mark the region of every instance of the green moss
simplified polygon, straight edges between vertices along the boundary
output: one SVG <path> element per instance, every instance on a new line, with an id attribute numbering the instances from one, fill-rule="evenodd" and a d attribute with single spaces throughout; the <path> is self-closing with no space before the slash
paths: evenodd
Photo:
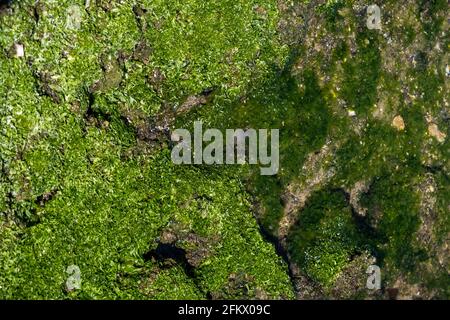
<path id="1" fill-rule="evenodd" d="M 448 8 L 448 3 L 444 0 L 436 0 L 426 1 L 420 0 L 422 1 L 418 1 L 419 5 L 418 15 L 420 16 L 423 15 L 421 21 L 422 22 L 426 37 L 430 40 L 436 37 L 441 30 L 445 20 L 445 13 Z"/>
<path id="2" fill-rule="evenodd" d="M 395 269 L 407 272 L 412 272 L 419 261 L 424 260 L 424 253 L 414 240 L 414 235 L 418 228 L 420 223 L 419 216 L 419 199 L 417 193 L 412 191 L 417 179 L 414 175 L 412 170 L 404 169 L 400 172 L 387 174 L 385 173 L 376 178 L 372 183 L 369 192 L 362 197 L 362 204 L 369 208 L 368 219 L 374 227 L 376 235 L 379 241 L 375 244 L 377 251 L 382 263 L 389 266 L 393 265 Z"/>
<path id="3" fill-rule="evenodd" d="M 149 26 L 144 32 L 154 50 L 151 65 L 160 69 L 167 79 L 164 87 L 165 95 L 168 100 L 177 102 L 182 97 L 200 93 L 208 88 L 214 88 L 224 92 L 230 99 L 240 94 L 254 76 L 262 73 L 269 68 L 271 61 L 276 57 L 281 60 L 285 51 L 282 47 L 272 46 L 276 44 L 275 31 L 277 12 L 275 4 L 269 1 L 260 2 L 248 1 L 237 3 L 233 1 L 207 2 L 194 0 L 188 1 L 170 0 L 172 1 L 152 1 L 144 2 L 143 6 L 148 12 L 142 17 Z"/>
<path id="4" fill-rule="evenodd" d="M 339 10 L 345 7 L 346 5 L 346 1 L 338 0 L 330 0 L 323 4 L 319 4 L 317 8 L 317 12 L 324 15 L 327 23 L 327 27 L 334 31 L 337 31 L 338 22 L 339 20 L 343 20 L 343 17 L 339 15 Z"/>
<path id="5" fill-rule="evenodd" d="M 233 118 L 223 119 L 221 124 L 217 123 L 218 127 L 263 128 L 280 128 L 280 171 L 276 177 L 260 176 L 255 170 L 250 179 L 250 191 L 261 201 L 266 212 L 261 221 L 267 229 L 276 232 L 278 223 L 282 213 L 282 206 L 280 199 L 282 191 L 287 184 L 300 173 L 301 167 L 307 154 L 320 148 L 325 141 L 330 123 L 330 113 L 318 83 L 315 73 L 310 70 L 305 71 L 298 80 L 287 71 L 280 71 L 274 70 L 270 78 L 263 83 L 251 88 L 248 99 L 245 103 L 234 105 L 231 111 Z"/>
<path id="6" fill-rule="evenodd" d="M 63 298 L 68 297 L 62 288 L 66 278 L 65 268 L 72 264 L 78 265 L 82 273 L 82 289 L 74 298 L 105 298 L 142 297 L 143 293 L 134 291 L 123 284 L 120 274 L 122 269 L 131 263 L 137 265 L 142 264 L 142 256 L 154 246 L 160 229 L 171 224 L 181 225 L 189 231 L 202 236 L 219 236 L 221 241 L 217 245 L 217 254 L 203 262 L 196 274 L 204 298 L 209 291 L 218 290 L 225 286 L 230 273 L 241 270 L 251 275 L 258 286 L 274 297 L 291 296 L 290 285 L 285 268 L 276 256 L 273 247 L 263 241 L 248 209 L 248 203 L 242 196 L 238 196 L 241 190 L 239 184 L 231 177 L 225 180 L 223 176 L 212 177 L 210 173 L 191 168 L 173 167 L 166 151 L 155 160 L 121 162 L 114 154 L 105 153 L 99 145 L 97 150 L 90 150 L 93 164 L 88 164 L 88 159 L 80 160 L 85 165 L 65 172 L 70 174 L 61 178 L 55 197 L 42 208 L 38 209 L 40 223 L 23 231 L 21 245 L 14 250 L 10 250 L 2 263 L 2 270 L 15 261 L 21 277 L 2 272 L 1 285 L 9 287 L 2 297 L 39 298 Z M 195 194 L 206 194 L 210 199 L 205 210 L 195 211 L 182 203 L 190 201 Z M 147 290 L 161 292 L 162 297 L 171 297 L 171 293 L 165 289 L 166 282 L 157 281 Z M 239 247 L 242 252 L 248 252 L 248 257 L 234 254 Z M 256 247 L 260 249 L 256 253 L 251 250 Z M 184 294 L 172 297 L 190 297 Z M 182 286 L 175 278 L 171 281 Z"/>
<path id="7" fill-rule="evenodd" d="M 2 132 L 0 136 L 1 174 L 0 200 L 1 226 L 0 297 L 5 298 L 78 299 L 205 298 L 213 291 L 221 291 L 232 297 L 227 281 L 233 272 L 246 272 L 250 283 L 270 297 L 293 297 L 286 266 L 275 253 L 274 247 L 263 240 L 238 177 L 233 171 L 174 166 L 170 160 L 170 152 L 165 143 L 152 145 L 139 141 L 135 125 L 148 126 L 164 103 L 175 109 L 189 94 L 196 94 L 209 87 L 217 88 L 219 97 L 234 96 L 242 91 L 253 75 L 264 74 L 269 60 L 283 60 L 284 47 L 276 46 L 275 27 L 277 11 L 272 2 L 259 3 L 263 10 L 256 10 L 252 1 L 240 6 L 234 2 L 208 3 L 198 1 L 144 2 L 145 16 L 137 17 L 135 2 L 92 2 L 90 8 L 84 10 L 84 1 L 40 2 L 33 16 L 35 1 L 24 1 L 13 6 L 14 14 L 1 17 L 0 46 L 9 49 L 17 40 L 24 44 L 26 57 L 22 59 L 7 56 L 0 51 L 0 83 L 3 89 L 0 94 L 0 117 Z M 198 237 L 220 238 L 210 243 L 212 255 L 203 260 L 194 274 L 185 273 L 179 264 L 167 269 L 143 257 L 157 246 L 161 231 L 174 225 Z M 66 269 L 72 263 L 80 267 L 83 288 L 70 293 L 65 291 Z M 81 14 L 80 29 L 65 30 L 69 5 L 78 4 Z M 156 70 L 162 73 L 161 84 L 150 79 Z M 147 54 L 139 46 L 144 42 L 151 44 Z M 130 125 L 127 116 L 140 122 Z M 199 195 L 205 196 L 205 200 L 195 200 Z M 157 31 L 158 17 L 163 20 Z M 145 29 L 145 23 L 156 26 Z M 248 255 L 235 255 L 246 251 Z"/>
<path id="8" fill-rule="evenodd" d="M 289 235 L 289 250 L 294 260 L 305 274 L 322 285 L 329 290 L 339 274 L 357 251 L 361 244 L 361 241 L 358 229 L 352 218 L 351 210 L 346 201 L 342 191 L 323 190 L 312 195 L 304 209 L 298 213 L 299 217 L 298 223 L 294 227 Z"/>
<path id="9" fill-rule="evenodd" d="M 381 61 L 379 49 L 379 34 L 370 31 L 358 32 L 356 38 L 358 51 L 354 57 L 349 58 L 343 63 L 344 77 L 342 87 L 342 95 L 349 108 L 356 110 L 359 113 L 366 115 L 371 107 L 375 104 L 377 96 L 377 86 L 380 75 L 380 71 Z"/>
<path id="10" fill-rule="evenodd" d="M 439 187 L 437 194 L 437 210 L 438 214 L 437 225 L 435 229 L 435 233 L 436 239 L 439 243 L 444 243 L 448 234 L 450 231 L 450 217 L 447 213 L 449 208 L 450 202 L 450 187 L 449 178 L 446 174 L 442 172 L 437 175 L 437 184 Z"/>

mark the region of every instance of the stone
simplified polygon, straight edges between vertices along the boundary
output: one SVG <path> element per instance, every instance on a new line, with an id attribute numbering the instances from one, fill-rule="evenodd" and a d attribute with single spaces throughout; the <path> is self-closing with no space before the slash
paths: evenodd
<path id="1" fill-rule="evenodd" d="M 438 127 L 435 123 L 430 123 L 428 127 L 428 133 L 433 137 L 439 142 L 442 143 L 444 142 L 446 138 L 446 134 L 440 131 Z"/>
<path id="2" fill-rule="evenodd" d="M 395 117 L 392 122 L 392 126 L 396 128 L 397 130 L 401 131 L 405 129 L 405 124 L 403 119 L 402 116 L 399 115 Z"/>

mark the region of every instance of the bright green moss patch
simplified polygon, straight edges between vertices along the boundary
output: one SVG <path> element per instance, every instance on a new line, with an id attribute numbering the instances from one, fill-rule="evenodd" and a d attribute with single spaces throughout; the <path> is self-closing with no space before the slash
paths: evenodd
<path id="1" fill-rule="evenodd" d="M 92 165 L 85 160 L 85 166 L 71 171 L 71 176 L 62 178 L 53 199 L 35 213 L 40 217 L 39 223 L 22 232 L 20 246 L 8 251 L 2 262 L 1 286 L 8 289 L 1 294 L 5 298 L 63 298 L 68 297 L 64 289 L 66 267 L 75 263 L 82 271 L 82 290 L 72 297 L 85 298 L 144 298 L 161 297 L 190 298 L 201 293 L 203 297 L 218 290 L 225 290 L 229 275 L 234 272 L 246 272 L 259 289 L 274 297 L 289 297 L 292 293 L 285 268 L 275 254 L 272 246 L 264 242 L 248 209 L 248 203 L 242 196 L 236 197 L 240 190 L 239 183 L 230 176 L 226 181 L 222 175 L 215 178 L 209 173 L 187 168 L 174 167 L 165 154 L 150 162 L 144 159 L 139 164 L 134 161 L 126 163 L 120 161 L 117 156 L 104 154 L 100 148 Z M 174 278 L 170 280 L 185 291 L 171 293 L 165 289 L 167 283 L 159 281 L 148 283 L 143 292 L 123 284 L 121 274 L 142 266 L 144 254 L 157 244 L 156 240 L 162 229 L 171 225 L 177 225 L 198 236 L 219 237 L 212 248 L 214 255 L 201 261 L 200 267 L 195 273 L 197 289 L 190 289 Z M 189 204 L 196 195 L 204 195 L 208 199 L 201 210 L 193 211 Z M 134 271 L 146 282 L 145 275 L 149 271 Z M 10 264 L 15 264 L 14 273 L 5 269 Z M 235 255 L 237 248 L 248 255 Z M 160 277 L 159 272 L 154 277 Z"/>
<path id="2" fill-rule="evenodd" d="M 311 70 L 307 70 L 299 77 L 301 81 L 292 76 L 286 71 L 274 70 L 267 81 L 252 88 L 245 103 L 235 105 L 232 110 L 233 118 L 223 122 L 229 127 L 258 128 L 280 128 L 280 170 L 276 177 L 267 177 L 259 176 L 257 169 L 251 179 L 250 190 L 256 195 L 266 211 L 261 222 L 270 230 L 276 232 L 278 222 L 281 215 L 282 207 L 280 200 L 281 192 L 291 180 L 299 174 L 304 160 L 308 153 L 318 149 L 322 146 L 328 133 L 330 114 L 316 76 Z"/>
<path id="3" fill-rule="evenodd" d="M 234 2 L 206 3 L 200 1 L 140 2 L 91 2 L 90 8 L 84 8 L 84 1 L 41 2 L 26 1 L 12 5 L 13 13 L 1 16 L 0 53 L 0 112 L 1 132 L 0 139 L 1 175 L 0 197 L 1 225 L 0 298 L 87 299 L 198 299 L 214 295 L 232 298 L 241 297 L 240 286 L 254 288 L 243 293 L 247 297 L 292 298 L 293 294 L 285 263 L 276 254 L 272 245 L 264 241 L 250 210 L 250 204 L 236 172 L 193 167 L 177 167 L 171 163 L 168 142 L 161 134 L 153 141 L 157 111 L 176 109 L 187 97 L 212 87 L 223 97 L 234 97 L 243 91 L 251 78 L 265 74 L 270 63 L 282 63 L 285 49 L 277 43 L 275 32 L 277 9 L 271 2 L 238 5 Z M 175 232 L 174 250 L 183 250 L 188 262 L 150 259 L 147 254 L 159 246 L 163 234 L 169 230 Z M 82 288 L 70 293 L 65 287 L 69 265 L 76 265 L 81 269 Z M 26 57 L 18 58 L 5 54 L 17 41 L 24 45 Z M 237 286 L 233 284 L 234 274 L 243 275 Z"/>
<path id="4" fill-rule="evenodd" d="M 175 1 L 145 1 L 141 6 L 143 10 L 142 21 L 147 27 L 143 30 L 146 38 L 154 49 L 151 64 L 162 71 L 167 80 L 164 85 L 165 95 L 168 100 L 179 102 L 181 98 L 200 93 L 206 89 L 211 88 L 219 90 L 227 94 L 230 98 L 235 97 L 243 92 L 243 88 L 249 84 L 252 77 L 262 73 L 269 68 L 274 58 L 283 59 L 284 48 L 280 46 L 274 46 L 276 42 L 275 32 L 277 13 L 275 3 L 268 1 L 246 1 L 242 2 L 230 1 Z"/>

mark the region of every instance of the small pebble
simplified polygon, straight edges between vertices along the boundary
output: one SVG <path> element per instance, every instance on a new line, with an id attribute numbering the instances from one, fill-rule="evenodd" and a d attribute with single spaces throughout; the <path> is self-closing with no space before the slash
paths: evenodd
<path id="1" fill-rule="evenodd" d="M 405 129 L 405 124 L 403 118 L 399 115 L 395 117 L 392 122 L 392 126 L 396 128 L 397 130 L 401 131 Z"/>
<path id="2" fill-rule="evenodd" d="M 20 58 L 24 57 L 25 53 L 24 52 L 24 46 L 21 44 L 15 44 L 14 46 L 15 52 L 14 57 L 19 58 Z"/>

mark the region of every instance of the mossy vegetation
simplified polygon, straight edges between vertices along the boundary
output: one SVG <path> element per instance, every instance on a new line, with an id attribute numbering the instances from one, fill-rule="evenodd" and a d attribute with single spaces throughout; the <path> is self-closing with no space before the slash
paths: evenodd
<path id="1" fill-rule="evenodd" d="M 235 2 L 217 3 L 191 2 L 93 2 L 88 9 L 80 2 L 24 1 L 12 5 L 13 13 L 1 17 L 1 46 L 9 49 L 18 41 L 24 45 L 26 54 L 23 60 L 1 55 L 1 148 L 2 164 L 1 187 L 2 237 L 0 290 L 2 298 L 91 299 L 144 298 L 205 298 L 217 292 L 233 299 L 233 291 L 228 289 L 231 274 L 244 274 L 244 284 L 255 288 L 245 294 L 250 298 L 260 291 L 270 298 L 293 297 L 286 266 L 276 254 L 272 246 L 263 240 L 238 177 L 231 171 L 204 170 L 194 167 L 177 167 L 171 164 L 167 140 L 150 141 L 148 130 L 163 102 L 175 109 L 188 95 L 196 94 L 209 87 L 217 88 L 222 96 L 233 96 L 255 73 L 244 67 L 263 51 L 254 69 L 264 74 L 264 54 L 272 57 L 284 47 L 273 47 L 276 11 L 268 1 L 261 17 L 251 3 L 238 7 Z M 183 262 L 146 259 L 146 254 L 157 247 L 161 232 L 172 227 L 179 233 L 206 239 L 208 250 L 198 253 L 195 272 L 185 273 Z M 67 267 L 74 264 L 81 269 L 82 290 L 66 292 Z M 69 5 L 77 5 L 81 13 L 80 30 L 65 30 Z M 196 244 L 187 240 L 175 243 L 189 254 L 197 254 Z M 159 33 L 152 24 L 161 24 Z M 156 72 L 161 76 L 150 79 Z"/>
<path id="2" fill-rule="evenodd" d="M 300 217 L 298 222 L 290 233 L 289 248 L 292 257 L 299 265 L 309 277 L 322 284 L 326 289 L 330 289 L 340 272 L 356 252 L 362 249 L 361 242 L 361 236 L 353 219 L 351 209 L 342 192 L 338 190 L 325 190 L 312 195 L 307 204 L 300 214 Z"/>
<path id="3" fill-rule="evenodd" d="M 425 298 L 448 298 L 449 166 L 448 88 L 446 18 L 447 1 L 410 1 L 411 8 L 404 12 L 395 0 L 383 4 L 383 30 L 367 30 L 364 1 L 231 1 L 171 0 L 89 1 L 38 1 L 24 0 L 0 8 L 0 298 L 49 299 L 291 299 L 317 289 L 316 297 L 371 297 L 371 293 L 347 280 L 353 269 L 363 270 L 373 262 L 382 268 L 383 288 L 375 297 L 385 297 L 388 288 L 397 288 L 408 298 L 413 286 L 420 286 Z M 280 170 L 276 176 L 261 176 L 253 166 L 176 166 L 170 160 L 170 132 L 175 128 L 191 128 L 195 120 L 203 120 L 204 127 L 280 129 Z M 81 270 L 82 288 L 73 291 L 66 288 L 67 266 L 77 265 Z M 393 125 L 393 117 L 401 117 L 403 128 Z M 18 46 L 25 52 L 18 56 Z"/>

